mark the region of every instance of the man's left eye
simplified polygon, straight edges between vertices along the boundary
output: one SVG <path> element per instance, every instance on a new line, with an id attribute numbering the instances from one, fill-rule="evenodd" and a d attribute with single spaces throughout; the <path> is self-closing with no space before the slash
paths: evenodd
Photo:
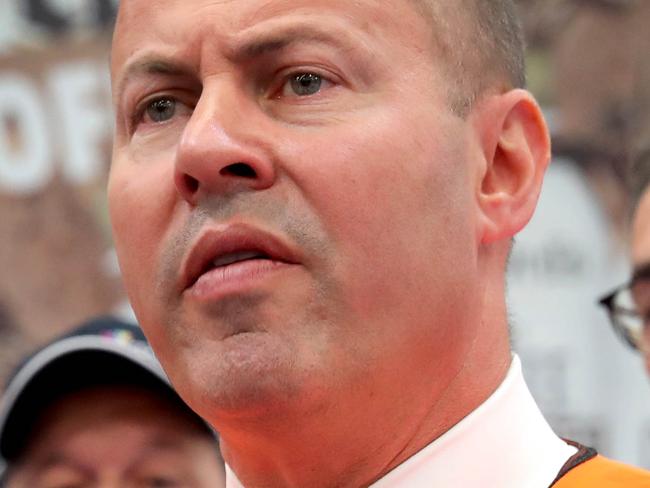
<path id="1" fill-rule="evenodd" d="M 282 96 L 294 96 L 303 97 L 318 94 L 323 88 L 330 83 L 320 75 L 313 73 L 305 72 L 305 73 L 292 74 L 282 87 Z"/>
<path id="2" fill-rule="evenodd" d="M 165 97 L 153 101 L 148 104 L 146 108 L 145 118 L 147 118 L 154 123 L 160 123 L 169 120 L 174 116 L 176 109 L 176 101 L 170 97 Z"/>

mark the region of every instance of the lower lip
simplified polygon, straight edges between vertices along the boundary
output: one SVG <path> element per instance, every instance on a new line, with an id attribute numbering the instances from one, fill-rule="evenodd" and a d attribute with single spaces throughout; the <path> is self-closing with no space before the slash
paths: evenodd
<path id="1" fill-rule="evenodd" d="M 289 268 L 291 264 L 284 262 L 265 259 L 251 259 L 212 269 L 201 275 L 198 279 L 186 292 L 195 300 L 213 302 L 230 295 L 248 291 L 262 280 L 279 270 Z"/>

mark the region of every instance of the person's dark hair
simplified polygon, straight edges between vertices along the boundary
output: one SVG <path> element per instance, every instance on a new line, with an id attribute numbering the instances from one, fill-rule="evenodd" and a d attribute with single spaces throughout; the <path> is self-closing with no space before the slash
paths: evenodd
<path id="1" fill-rule="evenodd" d="M 644 149 L 639 151 L 633 156 L 628 177 L 628 183 L 630 191 L 630 215 L 635 211 L 644 192 L 650 184 L 650 146 Z"/>
<path id="2" fill-rule="evenodd" d="M 526 83 L 525 77 L 524 44 L 522 29 L 513 0 L 418 0 L 420 7 L 431 19 L 434 26 L 434 39 L 441 50 L 450 68 L 450 74 L 457 89 L 453 96 L 453 108 L 461 115 L 468 113 L 474 103 L 487 89 L 494 88 L 501 91 L 512 88 L 523 88 Z"/>

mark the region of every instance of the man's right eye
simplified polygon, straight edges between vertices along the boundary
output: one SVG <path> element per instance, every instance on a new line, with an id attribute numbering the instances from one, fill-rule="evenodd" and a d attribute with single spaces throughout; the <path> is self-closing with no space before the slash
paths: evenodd
<path id="1" fill-rule="evenodd" d="M 137 132 L 140 127 L 147 128 L 153 128 L 170 124 L 174 125 L 178 121 L 188 119 L 192 115 L 194 108 L 194 104 L 190 97 L 185 97 L 165 94 L 143 100 L 135 106 L 132 117 L 130 121 L 130 129 L 133 133 Z"/>

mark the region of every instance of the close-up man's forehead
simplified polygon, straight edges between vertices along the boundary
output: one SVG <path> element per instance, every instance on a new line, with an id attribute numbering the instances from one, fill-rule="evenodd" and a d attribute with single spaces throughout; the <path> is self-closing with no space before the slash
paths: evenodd
<path id="1" fill-rule="evenodd" d="M 344 0 L 122 0 L 113 41 L 111 68 L 114 86 L 122 86 L 126 67 L 146 58 L 158 58 L 182 63 L 185 71 L 200 71 L 223 58 L 235 59 L 236 48 L 246 44 L 254 44 L 253 40 L 260 35 L 269 39 L 281 31 L 289 38 L 288 27 L 303 25 L 303 40 L 305 30 L 312 32 L 314 40 L 322 33 L 338 40 L 339 49 L 354 51 L 364 46 L 366 52 L 384 53 L 392 46 L 409 49 L 414 53 L 430 55 L 437 50 L 436 32 L 414 3 L 428 0 L 396 0 L 390 3 L 379 0 L 360 0 L 353 2 Z"/>
<path id="2" fill-rule="evenodd" d="M 360 0 L 353 2 L 340 0 L 155 0 L 121 0 L 113 48 L 126 44 L 127 50 L 144 35 L 154 33 L 165 40 L 173 38 L 187 28 L 188 23 L 194 27 L 193 33 L 197 34 L 212 29 L 211 35 L 226 34 L 244 30 L 267 20 L 291 15 L 327 13 L 330 18 L 339 15 L 349 23 L 369 31 L 385 28 L 397 28 L 406 15 L 409 21 L 415 21 L 425 11 L 429 11 L 428 0 L 397 0 L 390 2 L 378 0 Z M 415 29 L 410 34 L 415 35 Z"/>

